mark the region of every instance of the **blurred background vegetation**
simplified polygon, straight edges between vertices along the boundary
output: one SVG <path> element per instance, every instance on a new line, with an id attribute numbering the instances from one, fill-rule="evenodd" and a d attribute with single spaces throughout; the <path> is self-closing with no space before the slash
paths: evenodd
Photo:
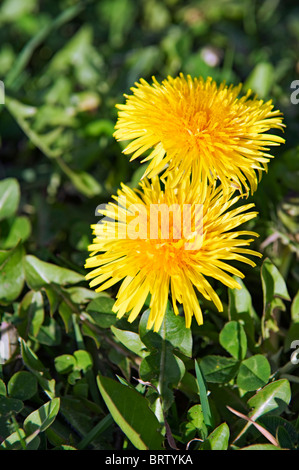
<path id="1" fill-rule="evenodd" d="M 129 163 L 129 159 L 122 154 L 122 144 L 116 142 L 112 136 L 117 116 L 115 104 L 124 102 L 123 94 L 129 92 L 134 83 L 142 77 L 150 81 L 152 76 L 162 81 L 167 75 L 175 76 L 181 72 L 195 76 L 211 76 L 218 82 L 223 80 L 236 84 L 243 81 L 245 89 L 251 87 L 262 100 L 273 99 L 274 106 L 284 113 L 286 145 L 273 149 L 274 158 L 255 195 L 250 198 L 256 205 L 260 215 L 252 227 L 261 235 L 255 247 L 275 264 L 286 284 L 290 299 L 294 299 L 298 291 L 299 279 L 299 149 L 298 145 L 299 107 L 290 102 L 291 82 L 299 78 L 299 8 L 294 1 L 283 0 L 91 0 L 87 1 L 65 0 L 3 0 L 0 4 L 0 78 L 5 84 L 5 105 L 0 105 L 0 132 L 1 138 L 0 179 L 15 178 L 20 189 L 15 208 L 2 218 L 0 229 L 0 249 L 3 253 L 14 249 L 20 237 L 27 253 L 42 260 L 84 275 L 84 263 L 91 238 L 90 224 L 96 221 L 95 208 L 116 192 L 121 182 L 136 187 L 143 170 L 138 162 Z M 66 345 L 48 330 L 41 331 L 43 323 L 37 316 L 32 332 L 22 326 L 19 330 L 35 351 L 42 349 L 41 353 L 46 361 L 66 351 Z M 26 285 L 10 295 L 0 288 L 2 318 L 19 326 L 27 307 L 20 293 L 39 285 L 25 274 Z M 277 337 L 275 345 L 279 345 L 280 337 L 288 335 L 291 315 L 296 324 L 287 340 L 299 339 L 298 319 L 299 305 L 298 301 L 276 304 L 275 308 L 284 312 L 278 328 L 269 326 Z M 262 317 L 263 294 L 259 274 L 260 262 L 256 269 L 245 269 L 247 287 L 258 315 Z M 120 352 L 111 352 L 108 346 L 106 359 L 128 374 L 128 362 Z M 72 300 L 80 306 L 94 297 L 80 291 L 80 300 Z M 220 285 L 218 292 L 225 300 L 227 293 Z M 86 329 L 85 333 L 97 341 L 96 334 Z M 211 339 L 209 322 L 203 331 Z M 18 370 L 14 362 L 7 375 Z M 64 313 L 60 311 L 61 318 L 66 322 Z M 50 305 L 53 300 L 48 290 Z M 4 436 L 10 434 L 7 427 Z"/>

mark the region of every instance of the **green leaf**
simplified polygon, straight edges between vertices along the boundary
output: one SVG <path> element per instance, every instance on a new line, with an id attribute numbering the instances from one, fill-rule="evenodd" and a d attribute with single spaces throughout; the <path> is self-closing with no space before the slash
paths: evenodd
<path id="1" fill-rule="evenodd" d="M 82 397 L 87 399 L 88 397 L 89 392 L 89 388 L 87 383 L 76 383 L 73 388 L 73 392 L 74 396 Z M 84 380 L 83 378 L 82 380 Z"/>
<path id="2" fill-rule="evenodd" d="M 99 422 L 96 425 L 87 435 L 85 435 L 83 439 L 78 443 L 77 448 L 78 450 L 82 450 L 86 448 L 90 443 L 91 442 L 96 439 L 104 432 L 113 424 L 113 420 L 112 415 L 108 414 Z"/>
<path id="3" fill-rule="evenodd" d="M 30 436 L 26 437 L 25 431 L 21 428 L 10 435 L 1 443 L 0 448 L 7 450 L 24 450 L 24 448 L 27 450 L 37 450 L 40 444 L 40 440 L 38 436 Z"/>
<path id="4" fill-rule="evenodd" d="M 55 367 L 58 373 L 62 374 L 66 374 L 72 371 L 75 365 L 76 365 L 76 361 L 75 359 L 72 355 L 68 354 L 64 354 L 64 355 L 57 356 L 54 361 Z"/>
<path id="5" fill-rule="evenodd" d="M 86 310 L 93 319 L 98 326 L 102 328 L 109 328 L 117 322 L 116 314 L 112 310 L 113 304 L 114 306 L 115 301 L 109 297 L 105 296 L 99 296 L 91 301 L 88 305 Z"/>
<path id="6" fill-rule="evenodd" d="M 255 451 L 260 450 L 258 451 L 263 451 L 284 450 L 272 444 L 254 444 L 249 446 L 239 449 L 239 450 L 248 451 Z"/>
<path id="7" fill-rule="evenodd" d="M 65 330 L 67 334 L 69 332 L 72 326 L 72 322 L 73 310 L 70 306 L 69 304 L 64 301 L 62 301 L 59 306 L 58 310 L 59 314 L 63 321 Z"/>
<path id="8" fill-rule="evenodd" d="M 103 134 L 107 135 L 108 136 L 112 136 L 114 131 L 114 122 L 110 120 L 106 119 L 95 119 L 97 120 L 93 120 L 86 125 L 84 129 L 84 132 L 86 136 L 97 137 Z"/>
<path id="9" fill-rule="evenodd" d="M 22 245 L 18 245 L 18 246 L 9 251 L 0 251 L 0 276 L 1 280 L 0 285 L 0 301 L 10 302 L 16 299 L 20 294 L 23 288 L 24 282 L 23 262 L 23 258 L 25 253 Z"/>
<path id="10" fill-rule="evenodd" d="M 99 295 L 94 291 L 90 289 L 84 288 L 85 287 L 71 286 L 73 287 L 66 288 L 62 288 L 62 291 L 67 293 L 71 301 L 76 304 L 84 304 L 91 301 Z"/>
<path id="11" fill-rule="evenodd" d="M 26 281 L 31 289 L 37 290 L 43 287 L 47 286 L 52 283 L 64 286 L 69 284 L 73 284 L 83 281 L 84 277 L 76 272 L 41 260 L 32 255 L 27 255 L 24 262 L 24 266 Z"/>
<path id="12" fill-rule="evenodd" d="M 5 416 L 11 413 L 11 412 L 18 413 L 23 409 L 23 402 L 19 399 L 2 396 L 0 396 L 0 417 Z"/>
<path id="13" fill-rule="evenodd" d="M 163 438 L 159 431 L 160 425 L 154 414 L 149 408 L 147 400 L 140 393 L 133 389 L 111 379 L 103 376 L 98 376 L 97 380 L 100 391 L 103 398 L 114 420 L 135 447 L 140 450 L 163 450 L 162 444 Z"/>
<path id="14" fill-rule="evenodd" d="M 234 278 L 240 285 L 242 289 L 229 289 L 228 292 L 229 299 L 228 312 L 230 320 L 241 322 L 247 335 L 248 339 L 252 345 L 255 345 L 255 326 L 259 325 L 260 321 L 253 307 L 251 295 L 243 282 L 240 278 Z"/>
<path id="15" fill-rule="evenodd" d="M 21 350 L 22 358 L 25 364 L 30 370 L 34 371 L 41 372 L 43 376 L 49 378 L 49 374 L 46 369 L 42 363 L 38 358 L 34 352 L 26 343 L 22 338 L 21 340 Z"/>
<path id="16" fill-rule="evenodd" d="M 0 380 L 0 396 L 4 396 L 5 397 L 7 395 L 6 386 L 3 380 L 1 378 Z"/>
<path id="17" fill-rule="evenodd" d="M 69 374 L 67 379 L 69 384 L 73 385 L 77 384 L 75 383 L 82 378 L 80 371 L 75 369 Z"/>
<path id="18" fill-rule="evenodd" d="M 86 196 L 91 198 L 97 196 L 103 192 L 103 188 L 95 179 L 92 175 L 84 171 L 75 171 L 70 169 L 69 166 L 66 170 L 66 165 L 64 165 L 65 172 L 68 176 L 77 190 Z"/>
<path id="19" fill-rule="evenodd" d="M 37 410 L 29 414 L 25 420 L 23 424 L 25 432 L 31 434 L 38 430 L 41 432 L 45 431 L 52 424 L 56 417 L 58 413 L 60 406 L 60 398 L 55 398 L 51 400 L 43 405 Z"/>
<path id="20" fill-rule="evenodd" d="M 76 361 L 76 368 L 85 372 L 90 369 L 92 368 L 93 363 L 91 355 L 86 351 L 84 350 L 78 350 L 74 352 L 74 357 Z"/>
<path id="21" fill-rule="evenodd" d="M 284 411 L 287 407 L 290 401 L 291 397 L 291 391 L 289 382 L 285 379 L 280 379 L 269 384 L 260 390 L 253 396 L 248 400 L 248 404 L 252 409 L 249 414 L 249 418 L 253 421 L 257 421 L 260 417 L 269 413 L 273 415 L 278 415 Z M 240 438 L 252 424 L 248 422 L 243 429 L 239 434 L 236 440 Z"/>
<path id="22" fill-rule="evenodd" d="M 221 356 L 215 355 L 209 355 L 200 360 L 200 366 L 203 374 L 207 382 L 218 383 L 226 383 L 230 381 L 237 373 L 239 366 L 239 362 L 233 358 L 229 358 Z"/>
<path id="23" fill-rule="evenodd" d="M 291 391 L 289 382 L 285 379 L 280 379 L 269 384 L 265 386 L 262 390 L 258 391 L 255 395 L 248 400 L 248 404 L 252 409 L 249 415 L 253 420 L 257 420 L 261 416 L 265 414 L 270 412 L 275 414 L 279 414 L 285 410 L 290 401 L 291 397 Z"/>
<path id="24" fill-rule="evenodd" d="M 294 449 L 294 445 L 292 440 L 290 436 L 284 426 L 279 426 L 277 430 L 276 437 L 278 441 L 280 446 L 283 448 L 292 450 Z"/>
<path id="25" fill-rule="evenodd" d="M 299 323 L 299 289 L 293 300 L 291 307 L 291 312 L 292 320 L 295 322 Z"/>
<path id="26" fill-rule="evenodd" d="M 201 446 L 200 449 L 203 450 L 227 450 L 229 442 L 230 433 L 228 425 L 225 423 L 223 423 L 217 427 L 208 437 Z"/>
<path id="27" fill-rule="evenodd" d="M 22 338 L 21 340 L 21 352 L 24 363 L 30 371 L 34 374 L 43 390 L 47 395 L 51 398 L 55 397 L 55 380 L 50 378 L 51 377 L 48 371 L 32 350 L 26 343 Z"/>
<path id="28" fill-rule="evenodd" d="M 139 372 L 142 380 L 151 382 L 159 388 L 159 392 L 164 399 L 164 407 L 166 408 L 170 405 L 169 400 L 172 401 L 172 395 L 169 387 L 177 386 L 185 372 L 185 367 L 183 361 L 176 356 L 169 347 L 161 350 L 152 351 L 149 355 L 145 357 L 141 363 Z"/>
<path id="29" fill-rule="evenodd" d="M 160 348 L 163 341 L 165 341 L 174 348 L 178 350 L 187 356 L 192 358 L 192 334 L 190 328 L 186 328 L 184 318 L 180 316 L 175 315 L 169 303 L 168 305 L 163 322 L 159 332 L 154 332 L 146 328 L 150 312 L 149 308 L 143 313 L 139 324 L 140 338 L 143 343 L 150 349 Z"/>
<path id="30" fill-rule="evenodd" d="M 86 320 L 86 322 L 84 321 L 81 326 L 81 332 L 83 336 L 88 336 L 86 337 L 92 338 L 95 343 L 97 348 L 99 349 L 100 347 L 101 342 L 102 338 L 99 334 L 99 333 L 94 327 L 92 319 L 89 317 L 87 313 L 84 313 L 84 320 Z"/>
<path id="31" fill-rule="evenodd" d="M 17 210 L 19 204 L 20 198 L 20 189 L 19 184 L 16 179 L 12 178 L 6 178 L 0 182 L 0 221 L 13 215 L 14 215 Z"/>
<path id="32" fill-rule="evenodd" d="M 244 85 L 245 89 L 252 89 L 256 93 L 257 93 L 259 97 L 264 98 L 268 95 L 273 85 L 275 75 L 273 65 L 269 62 L 262 62 L 257 64 L 247 79 Z"/>
<path id="33" fill-rule="evenodd" d="M 276 266 L 267 258 L 266 258 L 263 263 L 261 270 L 262 290 L 263 288 L 264 305 L 262 323 L 262 331 L 264 339 L 269 338 L 271 331 L 278 331 L 279 328 L 273 315 L 274 309 L 283 310 L 284 306 L 282 300 L 290 300 L 286 284 L 282 276 Z"/>
<path id="34" fill-rule="evenodd" d="M 61 342 L 62 334 L 61 329 L 59 325 L 55 319 L 51 317 L 47 317 L 44 322 L 40 327 L 38 332 L 36 336 L 36 340 L 40 343 L 49 346 L 55 346 L 60 344 Z"/>
<path id="35" fill-rule="evenodd" d="M 26 371 L 19 371 L 12 376 L 7 384 L 7 388 L 9 396 L 13 398 L 16 398 L 23 401 L 29 399 L 34 396 L 37 392 L 37 380 L 35 376 L 30 373 Z"/>
<path id="36" fill-rule="evenodd" d="M 296 430 L 292 423 L 281 417 L 275 415 L 268 414 L 261 416 L 258 420 L 259 424 L 265 427 L 272 435 L 277 437 L 278 431 L 279 429 L 283 428 L 288 436 L 287 440 L 291 441 L 293 446 L 297 446 L 299 442 L 299 434 Z M 278 438 L 279 443 L 282 447 L 286 447 L 281 443 Z M 286 436 L 282 436 L 283 440 Z"/>
<path id="37" fill-rule="evenodd" d="M 90 410 L 91 403 L 81 399 L 82 398 L 71 396 L 70 395 L 61 397 L 61 404 L 60 411 L 63 416 L 72 427 L 82 436 L 86 436 L 90 432 L 94 425 L 94 420 L 92 416 L 95 413 Z M 69 441 L 68 437 L 66 436 L 65 442 Z M 57 421 L 54 421 L 53 428 L 57 423 Z M 49 433 L 49 429 L 45 432 Z M 97 414 L 99 409 L 96 409 Z M 52 426 L 50 430 L 52 430 Z"/>
<path id="38" fill-rule="evenodd" d="M 1 6 L 1 19 L 7 22 L 12 22 L 16 21 L 24 16 L 29 13 L 34 11 L 36 4 L 36 0 L 30 0 L 24 4 L 19 0 L 4 0 Z"/>
<path id="39" fill-rule="evenodd" d="M 252 356 L 247 359 L 243 360 L 240 366 L 237 378 L 237 385 L 242 389 L 246 391 L 252 391 L 262 387 L 268 382 L 271 372 L 270 364 L 266 358 L 260 354 Z"/>
<path id="40" fill-rule="evenodd" d="M 140 339 L 139 335 L 138 334 L 131 331 L 119 329 L 113 326 L 111 326 L 111 330 L 118 340 L 128 349 L 136 354 L 141 357 L 144 357 L 145 351 L 144 352 L 145 346 Z"/>
<path id="41" fill-rule="evenodd" d="M 140 375 L 143 380 L 151 382 L 158 390 L 160 396 L 155 392 L 156 401 L 153 407 L 158 418 L 162 423 L 163 416 L 160 397 L 162 398 L 164 411 L 170 407 L 173 401 L 173 395 L 172 388 L 177 386 L 182 379 L 185 373 L 185 366 L 183 361 L 175 354 L 176 350 L 185 353 L 189 355 L 192 342 L 192 337 L 189 336 L 191 332 L 186 330 L 185 324 L 180 321 L 174 314 L 168 305 L 165 317 L 158 333 L 154 332 L 146 328 L 150 311 L 146 310 L 142 316 L 139 325 L 140 339 L 146 345 L 150 352 L 150 354 L 144 358 L 140 366 Z M 179 333 L 179 326 L 183 328 Z M 178 343 L 181 339 L 181 344 Z"/>
<path id="42" fill-rule="evenodd" d="M 21 326 L 19 326 L 19 332 L 22 336 L 26 336 L 27 333 L 33 337 L 36 337 L 43 323 L 44 319 L 44 310 L 43 297 L 40 291 L 29 291 L 23 298 L 19 305 L 19 309 L 18 313 L 20 318 L 24 319 L 24 324 Z"/>
<path id="43" fill-rule="evenodd" d="M 285 300 L 290 300 L 286 284 L 284 279 L 277 268 L 270 260 L 271 259 L 266 258 L 263 263 L 261 271 L 262 285 L 263 289 L 265 306 L 270 305 L 275 296 Z"/>
<path id="44" fill-rule="evenodd" d="M 219 341 L 222 347 L 228 352 L 236 359 L 241 360 L 245 358 L 247 350 L 247 339 L 246 334 L 243 327 L 240 322 L 234 321 L 226 323 L 220 333 L 219 337 Z"/>
<path id="45" fill-rule="evenodd" d="M 183 393 L 189 397 L 189 399 L 196 400 L 198 399 L 198 392 L 199 392 L 197 379 L 194 375 L 187 371 L 186 371 L 179 385 L 179 388 Z"/>
<path id="46" fill-rule="evenodd" d="M 204 416 L 201 405 L 193 405 L 188 411 L 187 417 L 189 422 L 195 429 L 200 430 L 203 428 L 204 424 Z"/>
<path id="47" fill-rule="evenodd" d="M 50 312 L 50 316 L 53 316 L 58 307 L 59 306 L 64 303 L 63 300 L 60 304 L 60 298 L 59 291 L 56 291 L 58 290 L 54 288 L 54 289 L 50 286 L 48 286 L 44 288 L 44 292 L 45 291 L 49 302 Z"/>
<path id="48" fill-rule="evenodd" d="M 0 245 L 2 249 L 9 249 L 15 247 L 19 241 L 24 242 L 29 236 L 31 232 L 31 226 L 30 222 L 28 218 L 24 216 L 20 216 L 18 217 L 14 217 L 6 220 L 1 223 L 0 228 Z"/>
<path id="49" fill-rule="evenodd" d="M 252 300 L 251 295 L 244 283 L 240 278 L 235 277 L 235 279 L 240 285 L 242 289 L 229 289 L 228 293 L 229 295 L 229 315 L 233 320 L 237 320 L 241 316 L 245 323 L 245 318 L 248 317 L 252 319 L 255 318 L 256 314 L 252 304 Z"/>
<path id="50" fill-rule="evenodd" d="M 204 420 L 206 427 L 208 427 L 212 425 L 212 418 L 208 397 L 208 393 L 204 378 L 202 373 L 201 368 L 197 361 L 195 361 L 195 369 L 200 398 L 201 404 Z"/>

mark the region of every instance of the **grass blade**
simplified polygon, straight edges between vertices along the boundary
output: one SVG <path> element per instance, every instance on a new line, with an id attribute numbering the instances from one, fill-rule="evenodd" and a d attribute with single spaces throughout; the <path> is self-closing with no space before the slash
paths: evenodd
<path id="1" fill-rule="evenodd" d="M 195 369 L 197 381 L 199 389 L 199 393 L 204 419 L 205 425 L 208 427 L 212 427 L 212 417 L 208 399 L 208 396 L 207 389 L 203 374 L 197 361 L 195 359 Z"/>
<path id="2" fill-rule="evenodd" d="M 87 448 L 90 443 L 111 426 L 114 422 L 113 417 L 109 414 L 108 414 L 81 440 L 77 446 L 78 451 L 79 450 L 83 450 Z"/>

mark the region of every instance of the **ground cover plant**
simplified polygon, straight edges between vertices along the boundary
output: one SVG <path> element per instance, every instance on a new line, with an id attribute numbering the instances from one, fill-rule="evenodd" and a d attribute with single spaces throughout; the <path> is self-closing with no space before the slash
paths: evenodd
<path id="1" fill-rule="evenodd" d="M 0 104 L 1 158 L 0 158 L 0 448 L 5 450 L 240 450 L 298 449 L 298 383 L 299 383 L 299 180 L 298 128 L 299 92 L 299 10 L 292 1 L 207 0 L 185 2 L 181 0 L 4 0 L 0 7 L 0 67 L 3 104 Z M 218 86 L 225 81 L 228 87 L 243 83 L 242 93 L 250 89 L 264 104 L 272 100 L 273 109 L 281 112 L 279 124 L 263 130 L 279 145 L 266 149 L 273 156 L 266 165 L 261 156 L 260 166 L 267 166 L 257 179 L 247 167 L 234 180 L 234 190 L 248 193 L 234 203 L 242 215 L 242 206 L 249 205 L 255 216 L 238 216 L 241 228 L 237 228 L 229 217 L 220 222 L 207 206 L 205 210 L 218 234 L 224 234 L 224 225 L 251 235 L 250 253 L 240 257 L 226 256 L 231 267 L 229 281 L 214 265 L 195 296 L 191 283 L 181 275 L 164 298 L 163 264 L 173 273 L 172 251 L 150 252 L 152 266 L 139 284 L 142 285 L 138 299 L 134 297 L 138 284 L 131 285 L 131 297 L 117 296 L 120 284 L 113 282 L 100 292 L 93 283 L 89 268 L 96 268 L 88 250 L 93 243 L 91 224 L 96 232 L 102 205 L 115 200 L 113 196 L 135 194 L 148 167 L 153 172 L 172 152 L 171 141 L 183 142 L 176 127 L 166 154 L 159 143 L 165 134 L 168 107 L 157 127 L 158 112 L 151 124 L 165 133 L 156 141 L 143 142 L 146 148 L 130 162 L 131 154 L 139 149 L 123 138 L 128 131 L 126 122 L 119 120 L 131 88 L 144 82 L 161 84 L 167 77 L 201 77 L 206 84 L 210 76 Z M 164 193 L 171 200 L 179 193 L 187 201 L 199 190 L 181 180 L 185 164 L 174 159 Z M 237 168 L 237 153 L 223 165 L 210 162 L 206 166 L 216 171 L 206 172 L 210 183 L 217 176 L 232 177 L 231 168 Z M 134 259 L 118 265 L 118 271 L 107 271 L 112 276 L 131 276 Z M 142 118 L 153 115 L 153 109 L 137 115 L 137 120 L 128 122 L 135 133 Z M 157 202 L 144 177 L 142 190 L 149 200 Z M 218 201 L 222 192 L 211 192 L 209 201 Z M 161 192 L 163 182 L 154 181 L 155 195 Z M 252 139 L 244 153 L 252 159 Z M 207 140 L 206 156 L 211 155 L 211 143 Z M 243 258 L 248 255 L 255 263 L 245 264 Z M 155 279 L 160 292 L 153 294 Z M 180 147 L 187 156 L 190 148 Z M 263 126 L 261 117 L 254 125 Z"/>

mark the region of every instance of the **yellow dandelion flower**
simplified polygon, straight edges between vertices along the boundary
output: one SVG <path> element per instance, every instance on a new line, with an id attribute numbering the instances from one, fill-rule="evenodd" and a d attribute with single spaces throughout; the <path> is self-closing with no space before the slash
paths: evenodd
<path id="1" fill-rule="evenodd" d="M 150 161 L 144 176 L 151 178 L 165 170 L 164 177 L 173 172 L 177 175 L 174 184 L 178 182 L 183 175 L 188 175 L 197 165 L 212 182 L 216 177 L 225 185 L 229 183 L 241 190 L 242 185 L 248 192 L 250 186 L 252 192 L 256 190 L 262 170 L 267 170 L 267 164 L 272 156 L 268 153 L 269 147 L 284 143 L 284 139 L 266 131 L 283 128 L 281 111 L 273 109 L 272 101 L 263 102 L 253 95 L 250 90 L 243 96 L 238 98 L 243 85 L 228 86 L 223 82 L 219 87 L 213 79 L 193 78 L 181 74 L 175 78 L 169 77 L 160 84 L 154 77 L 152 85 L 142 79 L 131 88 L 133 95 L 125 95 L 127 103 L 117 105 L 119 112 L 114 135 L 118 141 L 131 141 L 123 152 L 132 155 L 132 160 L 145 153 L 148 155 L 142 161 Z"/>
<path id="2" fill-rule="evenodd" d="M 130 322 L 136 319 L 149 295 L 151 296 L 150 305 L 150 313 L 147 327 L 158 331 L 163 320 L 169 295 L 170 293 L 175 314 L 180 314 L 177 303 L 181 304 L 185 316 L 186 326 L 190 327 L 193 314 L 200 325 L 203 321 L 202 314 L 197 295 L 197 290 L 205 299 L 214 302 L 219 312 L 223 309 L 221 301 L 207 278 L 217 279 L 230 288 L 241 288 L 233 276 L 244 277 L 240 271 L 228 263 L 233 260 L 255 265 L 248 255 L 262 256 L 258 253 L 246 248 L 253 240 L 252 236 L 258 236 L 255 232 L 234 230 L 242 224 L 255 217 L 257 212 L 249 211 L 255 204 L 241 205 L 233 209 L 230 207 L 238 202 L 240 195 L 233 197 L 233 189 L 228 193 L 220 186 L 209 184 L 205 178 L 201 184 L 185 179 L 175 188 L 170 177 L 162 188 L 159 178 L 155 176 L 152 180 L 144 179 L 140 182 L 140 188 L 133 190 L 123 184 L 114 200 L 103 207 L 98 207 L 98 213 L 105 217 L 92 227 L 95 238 L 89 248 L 91 253 L 84 267 L 93 269 L 86 276 L 92 288 L 99 292 L 121 282 L 113 309 L 119 319 L 127 313 Z"/>

